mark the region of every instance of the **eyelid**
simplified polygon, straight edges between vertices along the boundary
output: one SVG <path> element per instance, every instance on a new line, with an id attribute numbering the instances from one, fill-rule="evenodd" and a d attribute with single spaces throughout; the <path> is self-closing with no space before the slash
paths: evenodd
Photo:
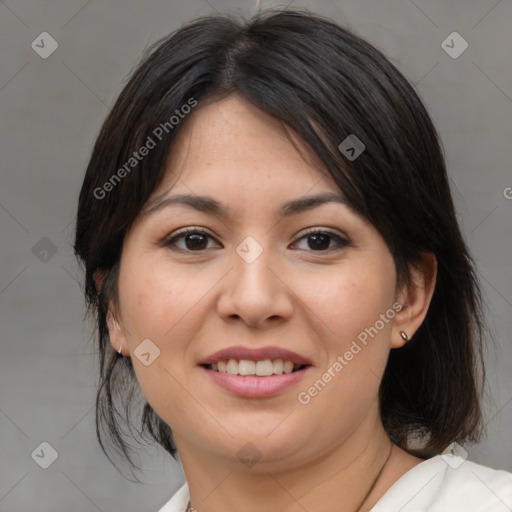
<path id="1" fill-rule="evenodd" d="M 296 240 L 304 237 L 310 234 L 314 234 L 319 233 L 324 234 L 333 235 L 342 239 L 348 242 L 348 236 L 338 230 L 333 228 L 325 227 L 319 226 L 321 227 L 317 227 L 307 228 L 301 232 L 297 235 Z"/>
<path id="2" fill-rule="evenodd" d="M 198 233 L 196 232 L 207 234 L 213 237 L 217 236 L 207 229 L 203 227 L 197 226 L 186 226 L 188 227 L 181 228 L 171 233 L 168 238 L 170 239 L 180 235 L 191 233 Z"/>

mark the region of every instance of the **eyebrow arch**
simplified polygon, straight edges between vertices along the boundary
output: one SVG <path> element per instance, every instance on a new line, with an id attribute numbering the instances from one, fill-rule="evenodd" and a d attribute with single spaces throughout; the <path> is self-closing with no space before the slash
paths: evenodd
<path id="1" fill-rule="evenodd" d="M 232 219 L 232 214 L 229 209 L 215 199 L 208 196 L 202 196 L 186 194 L 172 196 L 161 198 L 156 198 L 149 202 L 141 215 L 148 216 L 154 213 L 174 204 L 186 205 L 205 213 L 209 213 L 221 218 L 228 219 Z M 346 198 L 342 194 L 330 193 L 323 193 L 317 195 L 301 197 L 297 199 L 291 200 L 282 204 L 277 213 L 279 218 L 287 217 L 307 211 L 327 203 L 333 202 L 348 205 Z"/>

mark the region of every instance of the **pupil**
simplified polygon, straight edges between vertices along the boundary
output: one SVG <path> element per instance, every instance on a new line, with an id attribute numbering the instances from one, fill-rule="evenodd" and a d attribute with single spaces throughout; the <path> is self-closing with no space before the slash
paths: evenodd
<path id="1" fill-rule="evenodd" d="M 186 237 L 186 245 L 188 249 L 203 249 L 206 247 L 205 240 L 206 242 L 206 237 L 202 235 L 198 234 L 191 234 Z M 203 242 L 202 244 L 200 243 Z"/>
<path id="2" fill-rule="evenodd" d="M 309 243 L 310 248 L 315 249 L 327 249 L 329 246 L 329 241 L 330 237 L 328 235 L 322 234 L 315 234 L 309 236 L 309 241 L 314 240 L 313 244 Z"/>

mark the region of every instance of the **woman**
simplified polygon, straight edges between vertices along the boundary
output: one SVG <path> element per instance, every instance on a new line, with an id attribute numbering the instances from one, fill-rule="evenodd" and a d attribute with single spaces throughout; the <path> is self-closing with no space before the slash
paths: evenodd
<path id="1" fill-rule="evenodd" d="M 378 50 L 330 20 L 305 12 L 263 12 L 247 22 L 220 15 L 197 19 L 154 46 L 127 83 L 98 136 L 85 177 L 78 205 L 75 251 L 85 266 L 85 292 L 98 327 L 101 379 L 97 400 L 98 439 L 106 454 L 101 431 L 106 428 L 113 442 L 133 464 L 120 425 L 130 425 L 130 406 L 135 392 L 143 394 L 142 431 L 181 461 L 187 481 L 160 511 L 367 511 L 498 511 L 512 509 L 512 474 L 469 462 L 461 444 L 478 440 L 483 431 L 480 398 L 483 379 L 482 340 L 485 329 L 475 268 L 458 226 L 438 137 L 426 110 L 408 82 Z M 125 417 L 119 413 L 115 402 L 124 405 Z"/>

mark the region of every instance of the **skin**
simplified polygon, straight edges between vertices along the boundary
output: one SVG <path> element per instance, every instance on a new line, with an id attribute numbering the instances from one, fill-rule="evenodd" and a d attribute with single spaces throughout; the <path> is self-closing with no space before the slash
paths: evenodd
<path id="1" fill-rule="evenodd" d="M 304 146 L 300 154 L 278 122 L 237 96 L 197 107 L 184 122 L 170 154 L 166 175 L 150 199 L 186 193 L 211 196 L 233 211 L 232 219 L 222 219 L 187 206 L 175 204 L 149 214 L 141 214 L 127 234 L 122 253 L 119 280 L 119 306 L 107 316 L 112 347 L 131 357 L 138 381 L 149 404 L 172 429 L 190 489 L 192 505 L 201 512 L 279 510 L 283 512 L 369 510 L 400 476 L 423 461 L 392 445 L 383 428 L 378 409 L 378 389 L 390 349 L 399 349 L 405 342 L 399 334 L 403 329 L 411 338 L 426 315 L 435 284 L 435 258 L 426 256 L 423 273 L 415 270 L 412 284 L 398 288 L 393 258 L 378 231 L 346 205 L 332 202 L 281 220 L 275 214 L 284 201 L 322 192 L 341 192 Z M 312 372 L 298 384 L 270 398 L 240 398 L 213 384 L 197 363 L 219 349 L 237 345 L 253 347 L 276 345 L 298 352 L 312 360 Z M 306 406 L 297 401 L 298 392 L 305 391 L 347 350 L 360 332 L 373 325 L 396 301 L 404 307 Z M 165 247 L 164 240 L 184 227 L 195 227 L 212 236 L 200 239 L 199 250 L 184 237 Z M 249 235 L 261 245 L 263 253 L 250 265 L 236 253 L 236 247 Z M 160 355 L 147 367 L 134 354 L 135 348 L 147 337 L 160 349 Z M 318 249 L 304 233 L 308 227 L 344 237 L 349 243 L 341 246 L 335 238 L 324 239 L 326 248 Z M 249 469 L 238 459 L 237 452 L 249 441 L 256 446 L 262 458 Z M 361 503 L 390 453 L 390 457 L 369 497 Z"/>

